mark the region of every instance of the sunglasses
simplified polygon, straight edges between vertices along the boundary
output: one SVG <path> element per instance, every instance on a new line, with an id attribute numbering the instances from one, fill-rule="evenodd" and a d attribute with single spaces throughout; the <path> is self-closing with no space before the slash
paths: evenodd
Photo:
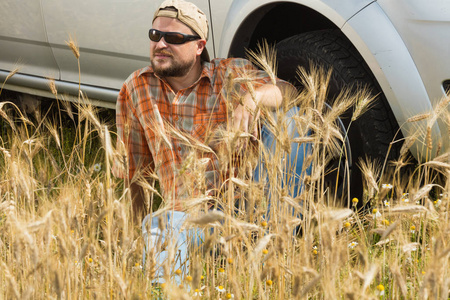
<path id="1" fill-rule="evenodd" d="M 200 37 L 196 35 L 189 35 L 177 32 L 164 32 L 154 29 L 150 29 L 149 32 L 149 36 L 150 40 L 154 42 L 158 42 L 164 37 L 165 42 L 169 43 L 170 44 L 183 44 L 189 41 L 200 39 Z"/>

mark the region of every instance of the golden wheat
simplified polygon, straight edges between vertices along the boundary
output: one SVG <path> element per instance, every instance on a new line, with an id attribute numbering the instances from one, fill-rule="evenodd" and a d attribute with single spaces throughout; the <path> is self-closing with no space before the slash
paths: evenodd
<path id="1" fill-rule="evenodd" d="M 448 299 L 449 255 L 449 187 L 448 153 L 416 166 L 412 175 L 403 172 L 406 162 L 404 155 L 419 134 L 406 140 L 401 159 L 393 164 L 394 172 L 383 169 L 378 162 L 367 159 L 358 163 L 364 177 L 366 198 L 357 200 L 374 205 L 367 211 L 347 208 L 329 203 L 340 203 L 323 183 L 325 168 L 333 155 L 339 155 L 344 134 L 337 128 L 335 119 L 358 101 L 357 116 L 370 106 L 366 90 L 358 93 L 342 92 L 342 104 L 335 103 L 330 110 L 325 104 L 329 73 L 300 71 L 307 88 L 299 95 L 290 94 L 290 105 L 301 103 L 305 106 L 294 119 L 299 132 L 304 133 L 313 130 L 315 134 L 293 140 L 298 143 L 311 143 L 315 146 L 307 160 L 313 164 L 312 174 L 305 179 L 302 193 L 296 198 L 290 197 L 283 177 L 288 171 L 283 166 L 291 140 L 286 131 L 283 114 L 286 110 L 280 109 L 276 118 L 268 114 L 268 128 L 275 133 L 278 143 L 273 155 L 262 149 L 239 152 L 240 164 L 235 158 L 238 141 L 249 139 L 250 135 L 221 129 L 211 133 L 202 143 L 165 123 L 157 116 L 158 124 L 150 124 L 161 137 L 161 143 L 168 143 L 176 137 L 188 148 L 189 156 L 183 164 L 186 186 L 194 186 L 205 180 L 205 158 L 200 154 L 213 152 L 211 144 L 223 140 L 223 147 L 217 152 L 221 170 L 232 175 L 213 196 L 206 190 L 188 200 L 189 216 L 186 229 L 204 228 L 201 246 L 191 244 L 189 267 L 184 273 L 172 269 L 172 261 L 179 259 L 176 246 L 172 241 L 159 242 L 158 248 L 167 250 L 168 259 L 163 266 L 166 285 L 154 286 L 152 281 L 159 267 L 156 262 L 157 249 L 149 249 L 144 266 L 142 259 L 143 240 L 141 230 L 133 220 L 129 185 L 111 175 L 111 168 L 116 162 L 126 170 L 126 145 L 111 141 L 112 127 L 100 120 L 97 112 L 82 93 L 78 111 L 77 137 L 68 148 L 67 139 L 57 129 L 61 124 L 44 116 L 36 124 L 24 116 L 15 119 L 12 113 L 18 109 L 9 103 L 0 103 L 0 112 L 6 134 L 1 136 L 0 155 L 0 266 L 0 299 L 21 298 L 45 299 L 52 298 L 148 299 L 158 297 L 176 299 L 300 299 L 367 298 L 406 299 Z M 132 180 L 145 190 L 149 209 L 156 196 L 164 197 L 151 182 L 158 177 L 149 172 L 150 179 L 138 176 Z M 271 185 L 268 192 L 266 182 L 253 183 L 251 175 L 259 156 L 264 156 L 267 165 L 266 180 Z M 152 213 L 155 217 L 171 210 L 169 201 L 163 199 L 161 209 Z M 223 210 L 208 210 L 211 200 L 218 202 Z M 437 109 L 440 116 L 445 118 L 445 100 Z M 64 106 L 70 120 L 75 119 L 68 105 Z M 174 284 L 173 278 L 181 278 L 183 285 Z M 234 207 L 237 197 L 242 205 Z M 302 235 L 293 234 L 301 228 Z M 263 62 L 270 66 L 270 59 Z"/>

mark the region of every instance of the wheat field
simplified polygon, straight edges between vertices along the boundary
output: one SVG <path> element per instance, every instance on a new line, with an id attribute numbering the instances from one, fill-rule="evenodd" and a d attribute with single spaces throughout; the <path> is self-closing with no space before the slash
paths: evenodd
<path id="1" fill-rule="evenodd" d="M 276 113 L 280 115 L 296 104 L 302 109 L 294 120 L 300 133 L 313 133 L 294 142 L 314 144 L 307 160 L 312 166 L 311 174 L 305 177 L 301 195 L 294 199 L 289 196 L 289 187 L 282 184 L 282 162 L 289 150 L 285 146 L 291 142 L 282 122 L 267 121 L 279 140 L 274 155 L 268 163 L 271 200 L 270 206 L 263 185 L 248 178 L 262 150 L 241 152 L 239 165 L 235 161 L 235 151 L 249 137 L 244 134 L 225 130 L 221 133 L 225 146 L 219 154 L 222 165 L 237 174 L 226 182 L 228 189 L 213 199 L 224 209 L 211 212 L 206 205 L 211 196 L 199 195 L 189 201 L 189 226 L 204 228 L 204 240 L 201 246 L 191 246 L 190 269 L 185 273 L 170 269 L 170 261 L 164 266 L 167 283 L 157 286 L 151 284 L 155 270 L 154 253 L 149 253 L 144 265 L 142 258 L 144 244 L 139 220 L 133 217 L 128 182 L 112 176 L 112 164 L 126 165 L 125 150 L 117 143 L 112 123 L 103 121 L 80 89 L 79 102 L 72 107 L 56 89 L 54 82 L 49 78 L 49 88 L 55 96 L 56 115 L 43 111 L 27 117 L 13 102 L 0 102 L 0 170 L 0 299 L 258 299 L 448 299 L 450 284 L 450 226 L 449 222 L 450 154 L 431 142 L 429 132 L 437 120 L 450 126 L 447 108 L 450 98 L 443 98 L 432 112 L 406 120 L 416 125 L 416 132 L 406 137 L 397 159 L 381 161 L 368 159 L 357 162 L 363 173 L 364 195 L 357 199 L 348 194 L 338 195 L 324 182 L 330 157 L 346 158 L 341 144 L 345 137 L 336 124 L 338 117 L 350 109 L 354 112 L 350 123 L 362 116 L 376 99 L 365 89 L 343 91 L 329 110 L 325 104 L 330 73 L 314 67 L 311 71 L 298 70 L 305 88 L 297 94 L 285 95 L 284 106 Z M 192 140 L 172 128 L 161 135 L 183 139 L 193 151 L 183 167 L 191 171 L 182 179 L 195 186 L 204 180 L 204 160 L 197 159 L 199 151 L 210 151 L 209 146 Z M 275 74 L 273 57 L 265 48 L 252 56 L 269 74 Z M 160 210 L 167 210 L 157 188 L 141 183 L 146 189 L 148 210 L 161 202 Z M 424 145 L 426 157 L 419 163 L 411 164 L 407 150 L 417 141 Z M 70 120 L 74 132 L 64 131 L 62 118 Z M 167 246 L 171 259 L 176 259 L 176 250 L 170 242 Z M 76 44 L 68 42 L 77 60 L 80 56 Z M 247 74 L 239 74 L 235 79 L 251 83 Z M 236 192 L 244 205 L 235 208 Z M 178 277 L 183 282 L 180 286 L 171 280 Z M 271 219 L 265 218 L 268 209 Z M 293 233 L 300 227 L 301 234 Z"/>

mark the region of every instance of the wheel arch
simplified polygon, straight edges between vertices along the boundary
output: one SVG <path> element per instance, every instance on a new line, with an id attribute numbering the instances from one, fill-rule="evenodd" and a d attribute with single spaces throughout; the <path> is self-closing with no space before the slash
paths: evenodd
<path id="1" fill-rule="evenodd" d="M 405 123 L 409 117 L 432 110 L 432 105 L 414 61 L 401 37 L 392 23 L 378 4 L 373 2 L 366 6 L 346 20 L 336 17 L 337 12 L 329 9 L 319 11 L 307 6 L 292 2 L 272 2 L 261 5 L 250 13 L 245 18 L 241 17 L 250 9 L 244 6 L 231 9 L 240 12 L 241 21 L 236 18 L 228 19 L 224 28 L 236 33 L 231 37 L 229 36 L 222 39 L 220 49 L 228 49 L 228 57 L 245 57 L 245 49 L 254 49 L 258 42 L 265 38 L 271 44 L 275 44 L 279 41 L 290 36 L 305 32 L 326 29 L 340 29 L 364 59 L 386 97 L 397 121 L 405 136 L 417 129 L 417 125 Z M 411 150 L 415 157 L 419 157 L 423 148 L 422 144 L 417 143 Z M 441 135 L 437 125 L 432 127 L 432 134 L 436 142 Z M 230 46 L 224 48 L 226 44 Z"/>
<path id="2" fill-rule="evenodd" d="M 241 22 L 234 35 L 228 50 L 228 57 L 245 57 L 245 49 L 255 49 L 258 42 L 264 39 L 270 44 L 274 44 L 288 37 L 310 31 L 325 29 L 339 28 L 326 17 L 313 9 L 301 4 L 289 2 L 279 2 L 277 3 L 271 3 L 261 6 L 252 12 Z"/>
<path id="3" fill-rule="evenodd" d="M 412 56 L 402 38 L 389 18 L 377 3 L 372 3 L 359 13 L 348 20 L 341 29 L 344 34 L 356 49 L 368 66 L 383 92 L 404 136 L 408 136 L 417 132 L 419 124 L 405 122 L 409 118 L 421 114 L 429 112 L 434 108 Z M 423 142 L 426 138 L 422 135 L 410 149 L 413 155 L 420 160 L 424 159 L 423 154 L 426 149 Z M 435 146 L 441 138 L 441 132 L 437 124 L 432 129 L 433 142 Z M 421 123 L 422 131 L 426 127 L 426 123 Z"/>

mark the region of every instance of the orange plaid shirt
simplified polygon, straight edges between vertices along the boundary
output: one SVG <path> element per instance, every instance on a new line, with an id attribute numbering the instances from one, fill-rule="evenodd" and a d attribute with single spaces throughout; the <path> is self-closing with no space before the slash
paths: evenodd
<path id="1" fill-rule="evenodd" d="M 189 172 L 187 161 L 192 148 L 186 144 L 186 140 L 172 132 L 176 131 L 185 136 L 189 136 L 199 142 L 209 144 L 211 135 L 218 127 L 226 125 L 228 117 L 226 101 L 237 95 L 243 95 L 248 91 L 244 83 L 230 80 L 243 74 L 252 74 L 252 83 L 255 87 L 270 82 L 270 78 L 265 72 L 257 70 L 248 60 L 233 58 L 227 59 L 215 59 L 210 62 L 203 62 L 203 68 L 200 78 L 191 86 L 176 93 L 171 88 L 165 80 L 155 75 L 151 66 L 135 71 L 124 83 L 117 100 L 116 115 L 118 141 L 124 143 L 128 159 L 127 163 L 128 169 L 120 172 L 117 167 L 114 173 L 119 177 L 132 179 L 134 175 L 141 174 L 147 176 L 153 172 L 158 176 L 163 196 L 166 200 L 178 202 L 189 195 L 190 190 L 184 187 L 179 172 Z M 215 153 L 203 152 L 200 158 L 208 158 L 205 173 L 205 186 L 209 189 L 217 188 L 225 175 L 220 174 L 218 159 Z"/>

